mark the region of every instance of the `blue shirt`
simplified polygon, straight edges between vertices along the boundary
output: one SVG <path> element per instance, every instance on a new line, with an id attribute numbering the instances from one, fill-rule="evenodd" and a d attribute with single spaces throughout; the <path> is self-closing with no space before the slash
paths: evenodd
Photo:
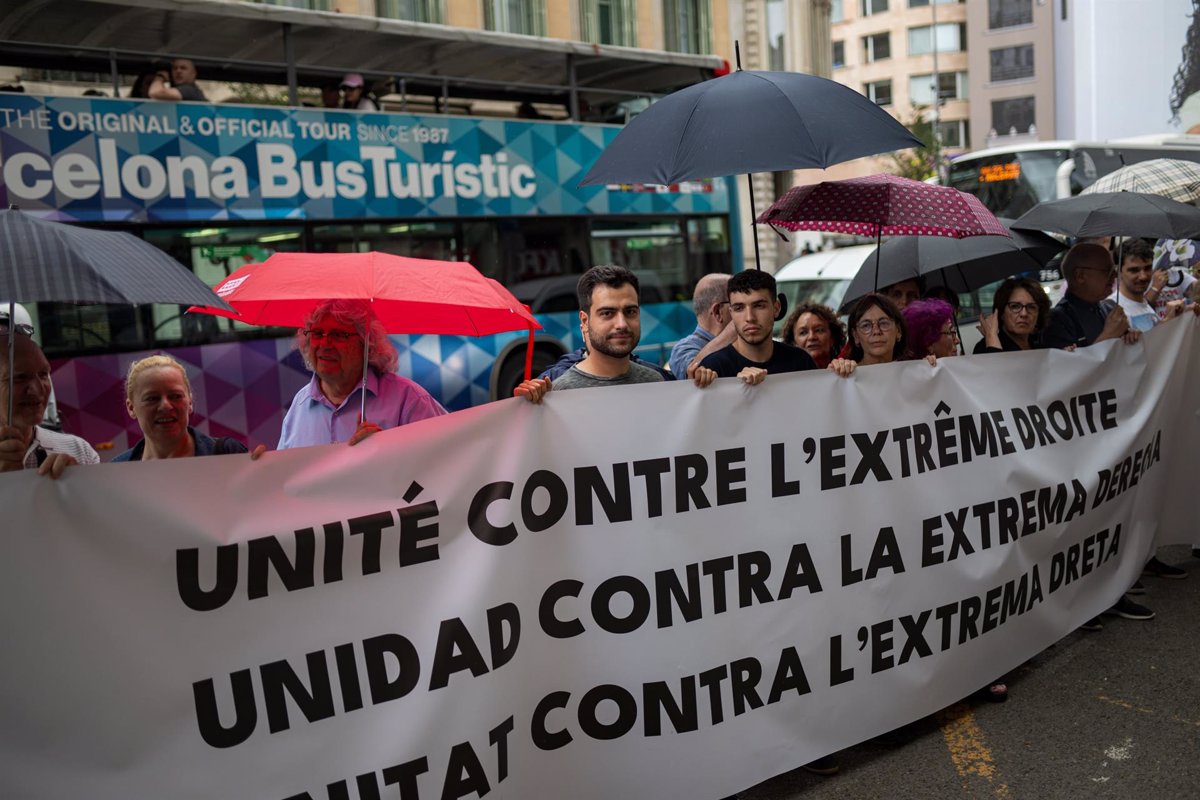
<path id="1" fill-rule="evenodd" d="M 673 348 L 668 361 L 671 371 L 677 379 L 686 379 L 686 369 L 688 365 L 706 344 L 713 340 L 714 335 L 698 325 L 692 334 L 678 341 Z"/>
<path id="2" fill-rule="evenodd" d="M 278 449 L 283 449 L 344 442 L 349 440 L 358 427 L 363 387 L 361 383 L 338 407 L 334 406 L 321 390 L 318 377 L 314 374 L 309 384 L 298 391 L 284 419 Z M 415 382 L 393 373 L 380 376 L 373 370 L 369 370 L 366 382 L 366 420 L 386 429 L 445 414 L 446 410 Z"/>

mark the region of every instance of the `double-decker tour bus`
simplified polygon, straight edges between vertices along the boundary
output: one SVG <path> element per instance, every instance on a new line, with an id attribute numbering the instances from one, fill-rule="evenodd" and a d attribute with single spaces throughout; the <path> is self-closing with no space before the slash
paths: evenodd
<path id="1" fill-rule="evenodd" d="M 1200 135 L 1171 134 L 1148 136 L 1094 143 L 1070 141 L 1033 142 L 1008 146 L 995 147 L 958 156 L 950 163 L 948 185 L 977 196 L 997 216 L 1017 218 L 1040 202 L 1068 197 L 1078 194 L 1100 178 L 1126 165 L 1159 158 L 1169 158 L 1200 162 Z"/>
<path id="2" fill-rule="evenodd" d="M 103 76 L 112 98 L 43 93 L 0 93 L 0 201 L 31 213 L 76 224 L 129 230 L 171 254 L 212 286 L 241 266 L 280 251 L 337 252 L 380 251 L 430 259 L 466 260 L 531 306 L 544 328 L 535 340 L 535 372 L 581 344 L 574 288 L 577 276 L 593 264 L 615 263 L 630 267 L 642 279 L 643 311 L 641 356 L 664 364 L 671 346 L 695 327 L 689 300 L 698 277 L 739 264 L 732 194 L 725 179 L 667 187 L 636 186 L 578 187 L 579 180 L 618 131 L 627 111 L 651 92 L 664 92 L 710 76 L 722 63 L 716 58 L 614 48 L 366 18 L 361 24 L 305 11 L 210 2 L 150 4 L 129 0 L 85 4 L 51 0 L 32 18 L 0 10 L 2 62 L 18 65 L 23 75 L 52 78 L 88 70 Z M 63 427 L 110 452 L 120 452 L 139 435 L 123 409 L 122 378 L 130 362 L 150 352 L 169 352 L 189 367 L 200 429 L 273 446 L 290 399 L 309 376 L 292 345 L 292 330 L 255 327 L 170 306 L 126 307 L 37 303 L 27 307 L 49 358 Z M 526 336 L 510 334 L 488 337 L 396 336 L 401 369 L 452 411 L 508 395 L 523 376 Z M 126 97 L 136 73 L 171 56 L 191 56 L 203 78 L 274 88 L 289 104 L 166 102 Z M 333 110 L 300 105 L 302 92 L 352 69 L 387 84 L 382 111 Z M 170 31 L 179 39 L 150 54 L 133 49 L 137 41 L 159 41 Z M 254 49 L 273 36 L 288 59 L 279 63 Z M 129 27 L 110 25 L 105 16 L 124 10 Z"/>

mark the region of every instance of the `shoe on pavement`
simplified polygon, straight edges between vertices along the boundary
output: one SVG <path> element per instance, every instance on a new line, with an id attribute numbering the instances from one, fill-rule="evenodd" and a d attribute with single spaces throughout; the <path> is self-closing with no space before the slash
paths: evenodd
<path id="1" fill-rule="evenodd" d="M 1097 632 L 1103 630 L 1103 623 L 1099 617 L 1094 617 L 1079 626 L 1080 630 L 1091 632 Z"/>
<path id="2" fill-rule="evenodd" d="M 811 773 L 824 776 L 829 776 L 837 774 L 840 769 L 840 765 L 833 754 L 816 759 L 802 767 Z"/>
<path id="3" fill-rule="evenodd" d="M 1126 619 L 1135 620 L 1152 620 L 1155 616 L 1155 612 L 1148 608 L 1140 605 L 1131 600 L 1127 596 L 1122 595 L 1121 599 L 1112 607 L 1103 613 L 1116 615 Z"/>
<path id="4" fill-rule="evenodd" d="M 1169 579 L 1185 579 L 1188 575 L 1187 570 L 1161 562 L 1157 557 L 1152 557 L 1146 564 L 1143 570 L 1143 574 Z"/>
<path id="5" fill-rule="evenodd" d="M 1130 595 L 1144 595 L 1146 591 L 1144 584 L 1138 579 L 1130 588 L 1126 590 L 1125 594 Z"/>

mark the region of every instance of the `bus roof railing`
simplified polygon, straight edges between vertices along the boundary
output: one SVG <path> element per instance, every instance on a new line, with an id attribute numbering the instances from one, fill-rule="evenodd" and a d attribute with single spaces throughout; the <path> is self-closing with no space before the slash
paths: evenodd
<path id="1" fill-rule="evenodd" d="M 293 103 L 297 86 L 316 86 L 345 72 L 359 72 L 374 78 L 403 78 L 411 93 L 440 96 L 451 87 L 470 92 L 473 99 L 511 99 L 523 91 L 533 99 L 554 97 L 578 118 L 581 97 L 594 105 L 663 94 L 711 77 L 723 63 L 718 57 L 595 44 L 358 15 L 303 10 L 265 4 L 214 0 L 14 0 L 0 5 L 0 60 L 11 65 L 112 74 L 113 78 L 142 71 L 148 63 L 176 57 L 192 58 L 204 79 L 288 86 Z"/>

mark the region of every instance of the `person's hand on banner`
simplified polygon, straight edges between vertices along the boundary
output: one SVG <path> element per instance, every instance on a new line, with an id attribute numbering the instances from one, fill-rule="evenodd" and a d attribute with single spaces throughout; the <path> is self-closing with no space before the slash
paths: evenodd
<path id="1" fill-rule="evenodd" d="M 258 460 L 269 449 L 265 443 L 260 443 L 251 450 L 250 455 L 251 460 L 254 461 Z"/>
<path id="2" fill-rule="evenodd" d="M 850 377 L 854 372 L 857 366 L 856 362 L 850 359 L 839 358 L 835 358 L 828 364 L 827 369 L 836 373 L 841 377 L 846 378 Z"/>
<path id="3" fill-rule="evenodd" d="M 756 367 L 745 367 L 735 376 L 746 384 L 751 386 L 759 384 L 763 382 L 767 375 L 767 370 Z"/>
<path id="4" fill-rule="evenodd" d="M 37 474 L 43 476 L 47 476 L 52 479 L 56 479 L 60 477 L 68 466 L 77 465 L 78 461 L 72 456 L 65 453 L 48 453 L 44 461 L 38 466 Z"/>
<path id="5" fill-rule="evenodd" d="M 356 430 L 347 443 L 352 446 L 362 441 L 375 433 L 379 432 L 383 429 L 377 424 L 366 420 L 362 420 Z"/>
<path id="6" fill-rule="evenodd" d="M 708 386 L 717 378 L 717 374 L 715 370 L 701 366 L 695 363 L 687 368 L 688 378 L 690 378 L 696 387 L 704 388 Z"/>
<path id="7" fill-rule="evenodd" d="M 514 390 L 514 396 L 523 397 L 530 402 L 534 404 L 540 404 L 543 398 L 551 389 L 552 381 L 548 378 L 536 378 L 521 382 Z"/>
<path id="8" fill-rule="evenodd" d="M 1129 321 L 1125 311 L 1121 306 L 1117 305 L 1108 313 L 1101 331 L 1094 341 L 1096 343 L 1107 340 L 1124 337 L 1126 332 L 1130 330 Z"/>

